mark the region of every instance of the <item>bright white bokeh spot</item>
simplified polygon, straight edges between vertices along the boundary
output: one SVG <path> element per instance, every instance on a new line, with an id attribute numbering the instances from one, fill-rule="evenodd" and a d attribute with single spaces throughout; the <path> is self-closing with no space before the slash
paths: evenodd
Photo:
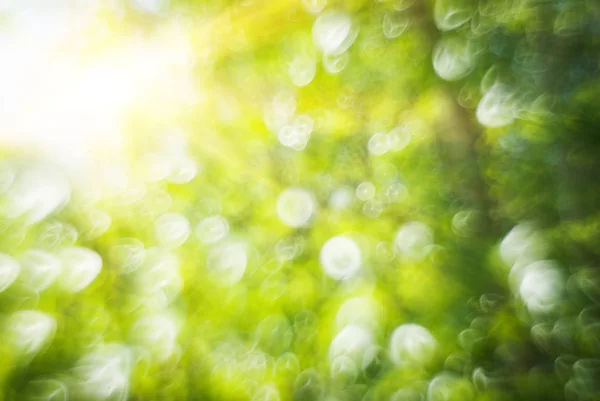
<path id="1" fill-rule="evenodd" d="M 167 314 L 156 314 L 158 315 L 145 316 L 137 320 L 134 324 L 131 330 L 131 337 L 134 342 L 146 348 L 157 362 L 163 362 L 173 355 L 177 347 L 177 337 L 179 332 L 179 328 L 177 323 L 173 317 Z"/>
<path id="2" fill-rule="evenodd" d="M 362 262 L 362 255 L 359 247 L 354 240 L 346 236 L 335 236 L 326 241 L 321 249 L 319 257 L 321 266 L 326 274 L 336 280 L 342 280 L 347 279 L 355 275 L 360 269 Z"/>
<path id="3" fill-rule="evenodd" d="M 195 235 L 203 244 L 211 244 L 219 241 L 227 235 L 229 231 L 229 222 L 222 216 L 218 215 L 204 218 L 198 224 L 195 229 Z"/>
<path id="4" fill-rule="evenodd" d="M 401 202 L 405 200 L 408 196 L 408 189 L 401 183 L 397 182 L 389 185 L 385 192 L 388 202 Z"/>
<path id="5" fill-rule="evenodd" d="M 410 143 L 412 135 L 410 129 L 405 126 L 399 126 L 392 129 L 387 135 L 388 145 L 388 149 L 391 151 L 397 152 L 402 150 L 407 147 Z"/>
<path id="6" fill-rule="evenodd" d="M 102 265 L 102 260 L 99 254 L 90 249 L 82 247 L 70 247 L 62 250 L 58 256 L 62 265 L 62 270 L 60 278 L 60 287 L 69 292 L 78 292 L 86 288 L 94 281 L 101 271 Z"/>
<path id="7" fill-rule="evenodd" d="M 299 115 L 287 124 L 283 125 L 278 131 L 277 134 L 279 142 L 284 146 L 291 148 L 297 151 L 303 150 L 307 145 L 312 133 L 314 125 L 314 122 L 312 118 L 306 115 Z"/>
<path id="8" fill-rule="evenodd" d="M 389 146 L 388 135 L 385 133 L 375 133 L 369 140 L 367 145 L 369 153 L 376 156 L 380 156 L 386 153 L 390 149 Z"/>
<path id="9" fill-rule="evenodd" d="M 276 207 L 276 211 L 279 218 L 283 223 L 291 227 L 303 227 L 309 223 L 316 210 L 316 202 L 312 194 L 306 190 L 298 188 L 287 188 L 278 196 Z"/>
<path id="10" fill-rule="evenodd" d="M 87 399 L 98 400 L 123 400 L 127 399 L 129 388 L 129 377 L 132 366 L 132 353 L 126 346 L 118 344 L 106 344 L 98 347 L 93 351 L 80 359 L 72 370 L 74 381 L 73 392 Z"/>
<path id="11" fill-rule="evenodd" d="M 165 12 L 169 5 L 169 0 L 131 0 L 131 4 L 138 10 L 153 14 L 159 14 Z"/>
<path id="12" fill-rule="evenodd" d="M 183 279 L 180 274 L 178 257 L 167 250 L 160 248 L 151 248 L 146 251 L 144 263 L 136 272 L 136 279 L 138 291 L 147 297 L 154 297 L 155 304 L 159 309 L 166 306 L 177 297 L 183 287 Z"/>
<path id="13" fill-rule="evenodd" d="M 4 291 L 16 280 L 19 275 L 21 268 L 18 261 L 8 255 L 0 253 L 0 293 Z"/>
<path id="14" fill-rule="evenodd" d="M 155 223 L 155 234 L 158 241 L 164 247 L 171 249 L 181 246 L 189 237 L 191 233 L 191 227 L 189 222 L 186 217 L 178 213 L 173 212 L 164 214 L 157 219 Z"/>
<path id="15" fill-rule="evenodd" d="M 329 207 L 336 209 L 343 209 L 349 206 L 352 202 L 354 195 L 354 190 L 350 187 L 342 187 L 335 190 L 330 196 L 328 204 L 329 204 Z"/>
<path id="16" fill-rule="evenodd" d="M 102 210 L 97 209 L 93 209 L 86 211 L 85 215 L 84 226 L 82 236 L 87 240 L 93 240 L 97 238 L 106 232 L 110 227 L 112 223 L 112 219 L 110 215 Z"/>
<path id="17" fill-rule="evenodd" d="M 168 177 L 169 182 L 176 184 L 184 184 L 189 182 L 196 176 L 200 169 L 198 164 L 193 160 L 188 157 L 183 157 L 172 161 L 170 171 Z"/>
<path id="18" fill-rule="evenodd" d="M 518 270 L 515 274 L 520 278 L 519 291 L 519 295 L 525 304 L 528 310 L 533 313 L 544 313 L 552 311 L 559 305 L 563 295 L 564 285 L 564 279 L 559 267 L 555 262 L 548 260 L 540 260 L 532 263 Z"/>
<path id="19" fill-rule="evenodd" d="M 355 192 L 357 198 L 363 201 L 367 201 L 371 199 L 375 196 L 376 190 L 375 186 L 373 183 L 366 181 L 368 182 L 363 182 L 358 185 Z"/>
<path id="20" fill-rule="evenodd" d="M 294 95 L 290 92 L 282 91 L 275 95 L 271 103 L 267 104 L 264 109 L 264 120 L 267 127 L 273 132 L 277 132 L 286 124 L 291 120 L 296 110 L 297 103 Z"/>
<path id="21" fill-rule="evenodd" d="M 56 331 L 56 320 L 48 314 L 42 312 L 31 310 L 23 310 L 14 313 L 8 318 L 7 334 L 7 339 L 11 340 L 12 344 L 19 353 L 25 355 L 32 357 L 52 341 Z"/>
<path id="22" fill-rule="evenodd" d="M 373 334 L 370 329 L 357 325 L 348 325 L 341 330 L 332 341 L 329 348 L 329 357 L 330 361 L 335 361 L 338 357 L 343 356 L 349 357 L 353 362 L 359 366 L 368 365 L 371 361 L 365 361 L 365 358 L 374 358 L 374 355 L 370 355 L 367 351 L 375 345 L 375 340 Z"/>
<path id="23" fill-rule="evenodd" d="M 456 81 L 466 76 L 471 72 L 475 65 L 475 59 L 473 45 L 457 37 L 445 37 L 436 43 L 433 53 L 433 66 L 436 73 L 445 80 L 450 81 Z"/>
<path id="24" fill-rule="evenodd" d="M 339 329 L 349 325 L 358 325 L 364 327 L 369 327 L 374 329 L 378 326 L 382 311 L 380 305 L 374 301 L 371 297 L 365 296 L 350 298 L 341 305 L 336 316 L 336 324 Z"/>
<path id="25" fill-rule="evenodd" d="M 288 73 L 293 84 L 299 87 L 307 86 L 313 80 L 316 75 L 317 67 L 317 62 L 314 58 L 306 56 L 296 56 L 289 65 L 288 69 Z"/>
<path id="26" fill-rule="evenodd" d="M 386 38 L 391 39 L 398 37 L 404 33 L 410 24 L 410 21 L 407 15 L 397 12 L 389 12 L 384 15 L 382 24 L 383 32 Z"/>
<path id="27" fill-rule="evenodd" d="M 26 251 L 21 255 L 20 259 L 23 273 L 21 281 L 29 288 L 39 292 L 43 291 L 49 287 L 57 280 L 61 273 L 62 269 L 60 260 L 55 256 L 41 249 L 31 249 Z"/>
<path id="28" fill-rule="evenodd" d="M 396 366 L 405 365 L 422 365 L 426 364 L 434 357 L 437 346 L 435 339 L 427 329 L 417 324 L 403 324 L 395 329 L 391 337 L 389 348 L 389 354 L 392 361 Z"/>
<path id="29" fill-rule="evenodd" d="M 421 222 L 414 221 L 405 224 L 400 228 L 395 237 L 395 245 L 398 251 L 398 254 L 409 259 L 421 259 L 427 255 L 433 242 L 433 232 L 427 225 Z"/>
<path id="30" fill-rule="evenodd" d="M 514 94 L 504 85 L 496 83 L 487 91 L 477 106 L 476 113 L 477 118 L 480 123 L 488 127 L 495 128 L 505 126 L 511 123 L 515 118 L 517 114 L 516 98 Z"/>
<path id="31" fill-rule="evenodd" d="M 347 13 L 339 11 L 326 11 L 318 17 L 313 25 L 312 31 L 313 41 L 316 47 L 324 53 L 329 54 L 338 55 L 346 51 L 352 45 L 358 34 L 359 28 L 352 20 L 351 16 Z"/>
<path id="32" fill-rule="evenodd" d="M 1 214 L 8 218 L 15 218 L 23 216 L 28 224 L 33 224 L 39 222 L 47 216 L 63 207 L 69 201 L 71 193 L 71 186 L 67 178 L 62 172 L 50 165 L 38 164 L 34 164 L 24 168 L 19 172 L 6 195 L 6 204 L 2 206 Z"/>
<path id="33" fill-rule="evenodd" d="M 536 229 L 534 224 L 529 222 L 524 222 L 513 227 L 509 233 L 504 238 L 500 244 L 499 249 L 500 256 L 507 266 L 512 266 L 519 261 L 519 264 L 532 262 L 536 260 L 542 259 L 548 255 L 548 245 L 541 235 Z"/>
<path id="34" fill-rule="evenodd" d="M 233 242 L 220 245 L 214 248 L 209 252 L 206 263 L 206 269 L 210 276 L 216 281 L 224 285 L 229 286 L 234 285 L 242 279 L 246 269 L 248 261 L 248 254 L 247 245 L 241 242 Z"/>

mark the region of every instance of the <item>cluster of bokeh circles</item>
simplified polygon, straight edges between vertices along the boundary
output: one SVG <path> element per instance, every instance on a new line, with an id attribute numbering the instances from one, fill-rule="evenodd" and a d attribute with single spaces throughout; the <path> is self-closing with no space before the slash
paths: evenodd
<path id="1" fill-rule="evenodd" d="M 11 150 L 3 151 L 0 178 L 0 400 L 84 400 L 421 401 L 596 400 L 600 398 L 600 228 L 597 201 L 599 103 L 600 6 L 591 0 L 439 0 L 257 1 L 133 0 L 61 5 L 97 14 L 82 54 L 106 51 L 133 36 L 142 44 L 168 32 L 185 51 L 166 53 L 194 86 L 192 99 L 163 114 L 160 101 L 128 105 L 123 144 L 127 160 L 112 160 L 84 176 L 46 158 Z M 18 14 L 19 5 L 0 6 L 8 21 Z M 38 4 L 23 6 L 34 15 Z"/>

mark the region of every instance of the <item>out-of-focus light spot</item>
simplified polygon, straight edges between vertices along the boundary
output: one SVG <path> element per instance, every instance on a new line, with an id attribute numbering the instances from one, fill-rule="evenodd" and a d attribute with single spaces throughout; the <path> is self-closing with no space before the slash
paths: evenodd
<path id="1" fill-rule="evenodd" d="M 13 313 L 8 319 L 7 338 L 19 353 L 26 356 L 32 357 L 52 341 L 56 330 L 56 320 L 51 316 L 42 312 L 31 310 L 24 310 Z"/>
<path id="2" fill-rule="evenodd" d="M 183 157 L 173 161 L 172 163 L 171 170 L 168 176 L 169 182 L 176 184 L 184 184 L 190 182 L 197 174 L 200 170 L 199 165 L 195 161 L 188 157 Z"/>
<path id="3" fill-rule="evenodd" d="M 229 286 L 233 285 L 241 280 L 245 272 L 248 261 L 247 245 L 241 242 L 232 242 L 216 246 L 210 251 L 207 257 L 206 267 L 208 274 L 217 282 Z"/>
<path id="4" fill-rule="evenodd" d="M 286 124 L 291 120 L 296 110 L 297 102 L 292 92 L 281 91 L 275 95 L 271 103 L 267 104 L 264 109 L 264 120 L 267 127 L 273 132 L 277 132 Z"/>
<path id="5" fill-rule="evenodd" d="M 339 356 L 346 356 L 352 359 L 357 364 L 363 364 L 365 354 L 368 349 L 375 344 L 375 341 L 372 332 L 367 328 L 357 325 L 348 325 L 341 330 L 332 341 L 329 348 L 329 357 L 331 361 L 335 361 Z"/>
<path id="6" fill-rule="evenodd" d="M 70 247 L 62 250 L 58 256 L 62 266 L 62 270 L 60 278 L 60 287 L 69 292 L 78 292 L 86 288 L 94 281 L 101 271 L 102 265 L 102 259 L 95 251 L 82 247 Z"/>
<path id="7" fill-rule="evenodd" d="M 348 52 L 345 52 L 338 55 L 335 55 L 324 53 L 322 58 L 322 62 L 323 66 L 328 73 L 332 74 L 336 74 L 344 70 L 348 64 L 350 59 L 350 56 Z"/>
<path id="8" fill-rule="evenodd" d="M 560 269 L 555 262 L 547 260 L 540 260 L 532 263 L 520 269 L 516 269 L 515 274 L 519 281 L 519 289 L 518 293 L 531 313 L 545 313 L 554 310 L 559 304 L 563 294 L 564 282 Z"/>
<path id="9" fill-rule="evenodd" d="M 310 368 L 301 372 L 296 378 L 294 382 L 294 399 L 298 400 L 315 399 L 320 399 L 324 391 L 324 385 L 323 380 L 316 369 Z"/>
<path id="10" fill-rule="evenodd" d="M 107 400 L 123 400 L 127 399 L 129 390 L 129 377 L 131 369 L 131 361 L 132 357 L 131 352 L 126 346 L 119 344 L 107 344 L 99 346 L 93 351 L 80 359 L 72 371 L 74 382 L 73 387 L 69 389 L 75 395 L 87 399 L 102 401 Z"/>
<path id="11" fill-rule="evenodd" d="M 433 231 L 424 223 L 415 221 L 404 224 L 399 230 L 395 237 L 395 244 L 399 254 L 403 257 L 410 259 L 421 259 L 427 255 L 433 242 Z"/>
<path id="12" fill-rule="evenodd" d="M 402 184 L 397 182 L 398 183 L 393 183 L 388 186 L 385 192 L 388 202 L 401 202 L 406 199 L 408 195 L 408 191 L 406 187 Z"/>
<path id="13" fill-rule="evenodd" d="M 62 268 L 60 260 L 55 256 L 45 251 L 38 249 L 31 249 L 24 252 L 20 259 L 23 273 L 22 280 L 25 286 L 39 292 L 43 291 L 52 285 L 61 274 Z"/>
<path id="14" fill-rule="evenodd" d="M 16 218 L 25 215 L 27 223 L 32 224 L 40 221 L 63 206 L 69 201 L 71 192 L 71 187 L 67 178 L 62 172 L 50 165 L 35 164 L 25 168 L 19 172 L 7 194 L 7 202 L 3 207 L 1 212 L 5 217 L 12 218 Z"/>
<path id="15" fill-rule="evenodd" d="M 353 188 L 349 187 L 342 187 L 337 189 L 330 195 L 329 202 L 329 207 L 336 209 L 343 209 L 347 207 L 351 204 L 354 194 Z"/>
<path id="16" fill-rule="evenodd" d="M 368 140 L 368 152 L 376 156 L 380 156 L 384 154 L 389 150 L 389 146 L 388 135 L 385 133 L 376 133 Z"/>
<path id="17" fill-rule="evenodd" d="M 279 141 L 282 145 L 293 149 L 297 151 L 303 150 L 306 146 L 311 136 L 314 125 L 313 119 L 306 115 L 299 115 L 291 122 L 282 126 L 277 133 Z"/>
<path id="18" fill-rule="evenodd" d="M 468 379 L 449 373 L 441 373 L 434 378 L 429 384 L 427 391 L 427 401 L 442 401 L 461 400 L 468 401 L 472 400 L 475 394 L 473 386 Z"/>
<path id="19" fill-rule="evenodd" d="M 229 231 L 229 222 L 223 217 L 219 215 L 207 217 L 201 220 L 196 227 L 195 232 L 196 237 L 204 244 L 211 244 L 219 241 L 227 235 Z"/>
<path id="20" fill-rule="evenodd" d="M 405 14 L 398 12 L 389 12 L 384 15 L 382 24 L 383 32 L 386 38 L 391 39 L 395 38 L 403 34 L 410 24 L 410 20 Z"/>
<path id="21" fill-rule="evenodd" d="M 136 279 L 138 291 L 143 295 L 150 298 L 155 297 L 154 300 L 158 303 L 154 304 L 159 310 L 165 307 L 180 293 L 183 286 L 183 280 L 179 272 L 179 262 L 178 257 L 165 249 L 159 248 L 151 248 L 146 251 L 144 263 L 136 272 L 135 280 Z"/>
<path id="22" fill-rule="evenodd" d="M 16 280 L 19 275 L 21 268 L 18 261 L 8 255 L 4 254 L 0 254 L 0 293 L 4 291 Z"/>
<path id="23" fill-rule="evenodd" d="M 330 377 L 334 380 L 345 383 L 353 383 L 358 376 L 358 371 L 356 363 L 353 359 L 346 355 L 340 355 L 333 360 L 330 367 Z"/>
<path id="24" fill-rule="evenodd" d="M 280 396 L 279 392 L 275 386 L 267 384 L 262 386 L 257 389 L 252 398 L 251 401 L 280 401 Z"/>
<path id="25" fill-rule="evenodd" d="M 347 279 L 355 275 L 360 269 L 362 262 L 362 258 L 361 251 L 357 244 L 350 238 L 346 236 L 338 236 L 328 239 L 321 249 L 319 257 L 321 266 L 326 274 L 334 279 L 339 280 Z"/>
<path id="26" fill-rule="evenodd" d="M 392 0 L 392 6 L 395 10 L 400 11 L 406 10 L 414 4 L 415 0 Z"/>
<path id="27" fill-rule="evenodd" d="M 464 237 L 472 234 L 476 231 L 480 216 L 480 212 L 470 209 L 468 210 L 463 210 L 458 212 L 453 216 L 451 224 L 452 224 L 452 229 L 456 234 Z"/>
<path id="28" fill-rule="evenodd" d="M 153 14 L 160 14 L 164 12 L 168 8 L 169 4 L 169 0 L 131 0 L 132 6 L 141 11 Z"/>
<path id="29" fill-rule="evenodd" d="M 488 127 L 495 128 L 505 126 L 509 124 L 515 119 L 517 111 L 516 102 L 516 98 L 512 92 L 504 85 L 496 83 L 487 91 L 477 106 L 476 113 L 477 118 L 480 123 Z"/>
<path id="30" fill-rule="evenodd" d="M 292 329 L 286 317 L 278 314 L 279 315 L 271 315 L 262 320 L 258 325 L 255 332 L 256 339 L 259 346 L 264 350 L 272 355 L 280 355 L 288 349 L 292 341 L 293 335 Z"/>
<path id="31" fill-rule="evenodd" d="M 388 147 L 390 151 L 397 152 L 402 150 L 408 146 L 411 140 L 412 135 L 410 129 L 405 126 L 397 126 L 390 131 L 387 136 L 388 140 Z"/>
<path id="32" fill-rule="evenodd" d="M 312 194 L 306 190 L 298 188 L 287 188 L 278 196 L 276 207 L 276 211 L 279 218 L 283 223 L 291 227 L 301 227 L 307 225 L 314 214 L 316 209 L 316 202 Z"/>
<path id="33" fill-rule="evenodd" d="M 304 247 L 304 239 L 300 236 L 285 238 L 277 242 L 275 249 L 276 255 L 278 259 L 283 261 L 292 260 L 298 256 L 303 251 Z"/>
<path id="34" fill-rule="evenodd" d="M 541 235 L 535 230 L 535 226 L 531 223 L 525 222 L 517 225 L 506 235 L 500 244 L 499 249 L 500 255 L 502 259 L 507 266 L 511 266 L 518 262 L 522 264 L 545 258 L 548 252 L 548 246 Z"/>
<path id="35" fill-rule="evenodd" d="M 379 319 L 381 318 L 381 311 L 380 306 L 371 298 L 367 296 L 361 296 L 348 299 L 340 307 L 336 316 L 336 324 L 339 329 L 341 329 L 349 325 L 356 325 L 364 327 L 369 327 L 375 329 L 379 323 Z"/>
<path id="36" fill-rule="evenodd" d="M 300 369 L 300 363 L 296 355 L 290 352 L 287 352 L 279 356 L 275 364 L 275 373 L 283 376 L 284 377 L 294 377 L 299 373 Z"/>
<path id="37" fill-rule="evenodd" d="M 376 190 L 376 189 L 373 183 L 369 182 L 361 182 L 357 187 L 355 193 L 357 198 L 363 201 L 367 201 L 371 199 L 375 196 Z"/>
<path id="38" fill-rule="evenodd" d="M 317 68 L 317 62 L 314 58 L 306 56 L 298 56 L 293 59 L 288 68 L 288 73 L 293 84 L 297 86 L 302 87 L 308 85 L 314 78 L 316 74 Z"/>
<path id="39" fill-rule="evenodd" d="M 373 198 L 366 201 L 363 205 L 362 209 L 362 213 L 366 216 L 372 219 L 378 218 L 384 209 L 384 204 L 379 195 Z"/>
<path id="40" fill-rule="evenodd" d="M 435 46 L 433 53 L 433 66 L 436 73 L 442 78 L 449 81 L 456 81 L 468 75 L 474 67 L 475 63 L 474 56 L 474 49 L 472 43 L 464 41 L 458 37 L 452 36 L 450 37 L 443 37 Z"/>
<path id="41" fill-rule="evenodd" d="M 130 273 L 138 269 L 143 263 L 146 257 L 143 243 L 135 238 L 122 238 L 112 247 L 109 254 L 111 261 L 118 269 L 121 273 L 126 274 Z"/>
<path id="42" fill-rule="evenodd" d="M 423 365 L 427 363 L 434 357 L 437 346 L 435 339 L 427 329 L 421 326 L 414 324 L 405 324 L 396 328 L 392 334 L 389 347 L 389 353 L 393 363 L 398 366 L 405 365 Z"/>
<path id="43" fill-rule="evenodd" d="M 179 331 L 178 325 L 174 318 L 167 314 L 156 314 L 158 315 L 144 316 L 135 322 L 131 330 L 131 337 L 134 342 L 146 348 L 157 362 L 163 362 L 173 355 L 177 346 L 177 338 Z"/>
<path id="44" fill-rule="evenodd" d="M 434 10 L 434 21 L 439 30 L 443 31 L 447 31 L 455 29 L 466 23 L 472 17 L 472 11 L 466 8 L 457 7 L 453 1 L 449 0 L 436 0 Z"/>
<path id="45" fill-rule="evenodd" d="M 353 22 L 350 15 L 341 11 L 326 11 L 318 17 L 313 25 L 312 31 L 313 41 L 316 47 L 324 53 L 336 55 L 343 53 L 352 45 L 358 35 L 359 30 L 357 25 Z"/>
<path id="46" fill-rule="evenodd" d="M 311 13 L 316 14 L 320 12 L 324 9 L 327 4 L 327 0 L 302 0 L 302 2 L 306 10 Z"/>
<path id="47" fill-rule="evenodd" d="M 82 236 L 85 240 L 93 240 L 97 238 L 106 232 L 110 227 L 112 223 L 112 219 L 110 215 L 102 210 L 96 209 L 91 209 L 85 212 L 84 216 Z"/>
<path id="48" fill-rule="evenodd" d="M 189 222 L 186 217 L 178 213 L 171 212 L 164 214 L 157 219 L 155 223 L 155 234 L 159 243 L 166 248 L 171 249 L 179 247 L 189 238 L 191 231 L 191 227 Z"/>

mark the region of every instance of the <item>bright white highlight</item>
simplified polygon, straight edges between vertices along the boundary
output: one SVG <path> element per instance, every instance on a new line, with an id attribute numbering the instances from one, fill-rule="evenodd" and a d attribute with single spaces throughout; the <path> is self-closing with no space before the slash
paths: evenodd
<path id="1" fill-rule="evenodd" d="M 329 276 L 336 280 L 342 280 L 347 279 L 355 275 L 361 267 L 362 261 L 362 256 L 361 251 L 357 244 L 351 238 L 344 236 L 337 236 L 328 240 L 321 249 L 319 257 L 320 263 L 325 273 Z"/>
<path id="2" fill-rule="evenodd" d="M 515 226 L 504 238 L 500 244 L 499 248 L 500 256 L 507 266 L 511 266 L 518 262 L 520 264 L 532 262 L 536 260 L 542 259 L 547 256 L 548 250 L 548 245 L 539 232 L 535 228 L 534 224 L 529 222 L 524 222 Z"/>
<path id="3" fill-rule="evenodd" d="M 214 248 L 209 252 L 206 263 L 206 269 L 210 276 L 216 281 L 224 285 L 229 286 L 233 285 L 241 280 L 246 270 L 248 259 L 247 248 L 246 244 L 239 242 L 235 242 L 220 245 Z"/>
<path id="4" fill-rule="evenodd" d="M 427 363 L 432 359 L 435 354 L 437 345 L 435 339 L 429 331 L 425 328 L 416 324 L 405 324 L 396 328 L 392 334 L 389 347 L 389 351 L 390 357 L 395 365 L 422 365 Z"/>
<path id="5" fill-rule="evenodd" d="M 339 11 L 327 11 L 319 16 L 313 25 L 312 31 L 313 41 L 316 47 L 324 53 L 338 55 L 346 51 L 352 45 L 358 34 L 359 29 L 353 22 L 350 16 L 346 13 Z"/>
<path id="6" fill-rule="evenodd" d="M 131 330 L 131 338 L 138 344 L 146 348 L 157 362 L 163 362 L 173 355 L 177 347 L 177 338 L 179 331 L 178 325 L 174 318 L 166 314 L 159 314 L 157 315 L 145 316 L 136 321 Z"/>
<path id="7" fill-rule="evenodd" d="M 56 320 L 51 316 L 42 312 L 31 310 L 24 310 L 13 313 L 8 320 L 8 334 L 7 338 L 11 340 L 13 345 L 18 352 L 31 358 L 52 341 L 56 330 Z"/>
<path id="8" fill-rule="evenodd" d="M 556 308 L 560 303 L 563 294 L 564 286 L 563 276 L 558 265 L 554 261 L 542 260 L 530 264 L 520 269 L 516 270 L 515 274 L 518 278 L 519 282 L 518 293 L 521 298 L 530 312 L 535 313 L 544 313 L 549 312 Z"/>
<path id="9" fill-rule="evenodd" d="M 164 214 L 157 219 L 155 223 L 155 234 L 159 243 L 166 248 L 171 249 L 179 247 L 189 238 L 191 231 L 191 227 L 189 222 L 186 217 L 178 213 L 171 212 Z"/>
<path id="10" fill-rule="evenodd" d="M 196 227 L 195 232 L 196 237 L 204 244 L 211 244 L 219 241 L 227 235 L 229 231 L 229 223 L 223 216 L 210 216 L 200 221 Z"/>
<path id="11" fill-rule="evenodd" d="M 43 291 L 52 285 L 61 274 L 62 268 L 60 260 L 55 256 L 43 250 L 37 249 L 31 249 L 24 252 L 20 258 L 23 271 L 23 276 L 22 280 L 26 286 L 38 292 Z"/>
<path id="12" fill-rule="evenodd" d="M 495 128 L 505 126 L 509 124 L 515 119 L 517 112 L 516 97 L 506 86 L 496 83 L 487 91 L 479 103 L 476 110 L 476 117 L 480 123 L 488 127 Z"/>
<path id="13" fill-rule="evenodd" d="M 475 66 L 475 61 L 473 45 L 464 41 L 457 37 L 443 37 L 436 45 L 433 52 L 433 66 L 436 73 L 442 78 L 448 81 L 456 81 L 468 75 Z"/>
<path id="14" fill-rule="evenodd" d="M 287 188 L 279 196 L 277 201 L 276 208 L 277 214 L 280 220 L 285 224 L 291 227 L 301 227 L 308 224 L 316 209 L 316 202 L 311 193 L 303 189 L 297 188 Z"/>
<path id="15" fill-rule="evenodd" d="M 102 259 L 95 251 L 82 247 L 71 247 L 63 249 L 59 254 L 59 258 L 62 264 L 62 273 L 60 279 L 60 284 L 63 289 L 69 292 L 78 292 L 86 288 L 94 281 L 101 271 L 102 265 Z"/>
<path id="16" fill-rule="evenodd" d="M 424 223 L 415 221 L 404 224 L 397 233 L 395 239 L 395 244 L 399 254 L 404 257 L 411 259 L 422 259 L 427 255 L 433 242 L 433 231 Z"/>
<path id="17" fill-rule="evenodd" d="M 21 268 L 18 262 L 13 258 L 8 255 L 4 254 L 0 254 L 0 293 L 4 291 L 16 280 L 19 275 Z"/>
<path id="18" fill-rule="evenodd" d="M 375 356 L 367 351 L 373 347 L 375 343 L 374 337 L 371 331 L 364 327 L 357 325 L 350 325 L 343 328 L 335 337 L 329 347 L 329 357 L 330 361 L 335 361 L 338 357 L 343 356 L 350 358 L 353 362 L 359 366 L 367 366 Z"/>

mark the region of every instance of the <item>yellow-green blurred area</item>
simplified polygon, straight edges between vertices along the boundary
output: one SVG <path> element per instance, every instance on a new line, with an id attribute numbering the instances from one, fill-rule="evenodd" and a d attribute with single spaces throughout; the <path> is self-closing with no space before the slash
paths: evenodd
<path id="1" fill-rule="evenodd" d="M 176 400 L 254 401 L 591 401 L 600 399 L 600 2 L 589 0 L 0 0 L 0 401 Z"/>

